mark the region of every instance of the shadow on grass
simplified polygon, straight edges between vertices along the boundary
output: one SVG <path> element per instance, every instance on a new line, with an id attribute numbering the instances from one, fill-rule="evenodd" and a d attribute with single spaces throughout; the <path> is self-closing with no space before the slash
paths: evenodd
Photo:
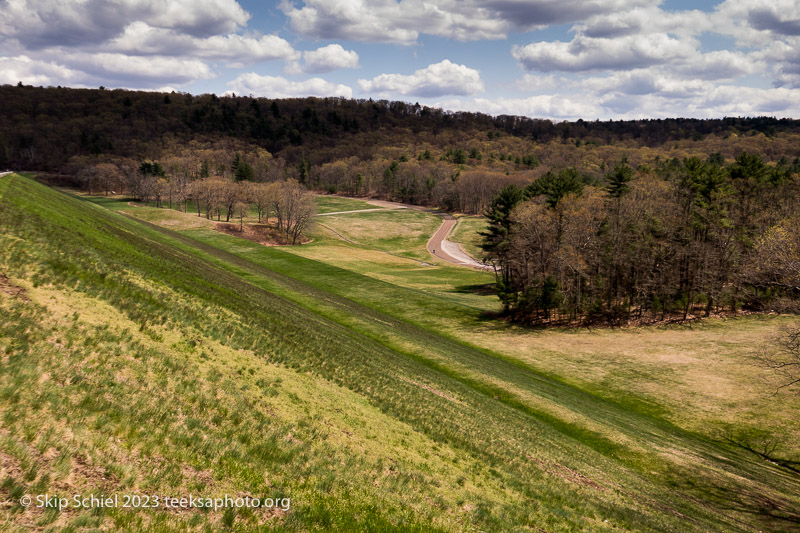
<path id="1" fill-rule="evenodd" d="M 800 531 L 800 512 L 788 501 L 778 498 L 767 496 L 756 489 L 743 487 L 736 490 L 712 489 L 711 494 L 717 499 L 721 508 L 736 512 L 753 516 L 759 521 L 764 531 Z"/>
<path id="2" fill-rule="evenodd" d="M 451 292 L 463 294 L 491 295 L 496 294 L 496 287 L 495 283 L 489 283 L 485 284 L 481 284 L 463 285 L 455 287 Z"/>
<path id="3" fill-rule="evenodd" d="M 109 207 L 122 205 L 126 205 L 134 199 L 130 198 L 92 196 L 84 198 L 86 200 L 97 205 L 105 207 Z"/>

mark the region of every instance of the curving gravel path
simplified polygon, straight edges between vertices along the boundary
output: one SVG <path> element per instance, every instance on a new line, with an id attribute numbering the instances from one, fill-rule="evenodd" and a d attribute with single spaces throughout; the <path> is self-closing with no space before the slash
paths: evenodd
<path id="1" fill-rule="evenodd" d="M 438 215 L 443 219 L 442 224 L 428 241 L 427 246 L 429 253 L 441 259 L 457 265 L 469 267 L 482 270 L 493 270 L 492 266 L 481 263 L 464 251 L 460 244 L 450 241 L 446 239 L 457 223 L 457 219 L 450 214 L 438 211 L 429 211 Z"/>

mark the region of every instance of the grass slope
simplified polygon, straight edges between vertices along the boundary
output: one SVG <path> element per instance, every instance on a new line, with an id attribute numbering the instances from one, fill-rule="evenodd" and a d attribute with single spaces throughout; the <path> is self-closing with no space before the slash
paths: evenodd
<path id="1" fill-rule="evenodd" d="M 17 177 L 0 182 L 1 261 L 4 272 L 28 291 L 30 300 L 4 296 L 3 360 L 0 385 L 4 495 L 59 490 L 69 482 L 86 491 L 97 486 L 100 470 L 109 490 L 131 487 L 148 491 L 202 490 L 291 496 L 294 508 L 285 513 L 168 514 L 161 511 L 113 511 L 37 517 L 12 505 L 2 507 L 14 525 L 37 523 L 158 530 L 235 525 L 240 529 L 476 529 L 696 531 L 755 529 L 782 531 L 798 523 L 798 477 L 751 455 L 675 426 L 644 407 L 611 401 L 539 371 L 520 360 L 463 343 L 426 320 L 412 320 L 403 313 L 432 314 L 445 309 L 477 319 L 477 310 L 425 291 L 408 289 L 295 255 L 204 230 L 174 231 L 132 220 Z"/>
<path id="2" fill-rule="evenodd" d="M 784 391 L 775 396 L 776 382 L 756 365 L 751 354 L 790 320 L 786 317 L 752 316 L 690 324 L 617 330 L 531 330 L 484 317 L 481 313 L 499 309 L 497 298 L 483 290 L 494 275 L 451 266 L 424 266 L 415 261 L 317 235 L 310 245 L 280 249 L 315 261 L 294 261 L 282 254 L 263 250 L 262 246 L 244 245 L 240 239 L 218 236 L 215 232 L 192 231 L 185 234 L 251 260 L 262 262 L 274 269 L 369 307 L 508 357 L 609 399 L 661 416 L 672 423 L 715 440 L 731 440 L 759 449 L 773 449 L 772 455 L 789 460 L 800 461 L 800 429 L 795 422 L 800 413 L 800 397 Z M 184 216 L 165 209 L 139 208 L 132 212 L 123 201 L 118 206 L 139 217 L 173 229 L 181 224 L 173 219 Z M 389 283 L 370 282 L 360 275 L 347 277 L 339 268 Z M 405 246 L 411 246 L 417 237 L 407 235 Z M 395 217 L 396 226 L 402 228 L 402 213 Z M 385 227 L 373 231 L 388 233 Z"/>

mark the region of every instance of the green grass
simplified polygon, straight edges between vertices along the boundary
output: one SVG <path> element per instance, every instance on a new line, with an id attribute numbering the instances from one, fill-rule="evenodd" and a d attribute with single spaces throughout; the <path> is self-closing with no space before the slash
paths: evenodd
<path id="1" fill-rule="evenodd" d="M 82 490 L 97 488 L 99 467 L 110 489 L 181 490 L 279 492 L 293 497 L 292 512 L 267 520 L 261 515 L 233 517 L 237 530 L 275 529 L 488 530 L 542 529 L 547 531 L 610 530 L 668 531 L 785 530 L 797 524 L 798 477 L 748 453 L 666 420 L 662 409 L 642 401 L 608 398 L 508 352 L 507 346 L 479 347 L 486 337 L 470 338 L 463 333 L 484 323 L 478 302 L 458 302 L 458 292 L 409 288 L 298 255 L 199 228 L 180 232 L 140 222 L 17 177 L 0 182 L 0 260 L 4 273 L 28 288 L 31 302 L 4 296 L 0 376 L 2 427 L 0 450 L 17 464 L 0 491 L 41 490 L 69 478 Z M 197 519 L 209 529 L 223 526 L 220 515 L 176 516 L 153 511 L 115 511 L 98 518 L 83 512 L 57 520 L 98 520 L 125 530 L 178 530 Z M 21 530 L 33 515 L 12 506 L 0 510 Z"/>
<path id="2" fill-rule="evenodd" d="M 479 245 L 482 241 L 482 237 L 478 233 L 487 230 L 487 220 L 485 217 L 469 216 L 459 216 L 457 224 L 448 238 L 450 241 L 459 243 L 469 255 L 475 258 L 480 258 L 483 252 Z"/>
<path id="3" fill-rule="evenodd" d="M 502 322 L 481 320 L 480 310 L 498 310 L 497 300 L 490 294 L 483 294 L 482 288 L 492 275 L 453 267 L 428 268 L 387 255 L 337 242 L 336 246 L 329 246 L 327 241 L 316 240 L 312 245 L 283 249 L 391 283 L 381 290 L 360 291 L 361 283 L 330 284 L 326 289 L 355 298 L 371 297 L 366 303 L 435 327 L 457 337 L 525 362 L 620 402 L 640 401 L 647 405 L 656 405 L 669 420 L 686 428 L 703 432 L 711 438 L 726 438 L 731 433 L 748 434 L 767 426 L 787 457 L 798 457 L 798 432 L 783 413 L 772 408 L 774 387 L 763 383 L 763 373 L 755 371 L 750 355 L 756 343 L 761 342 L 776 331 L 779 322 L 754 317 L 737 321 L 726 328 L 714 327 L 707 340 L 697 342 L 705 333 L 696 332 L 681 336 L 674 328 L 648 328 L 605 335 L 602 330 L 583 334 L 550 332 L 547 336 L 532 335 L 524 329 L 505 326 Z M 466 310 L 448 304 L 434 307 L 432 301 L 420 301 L 408 293 L 387 293 L 387 286 L 401 286 L 439 295 L 439 299 L 472 307 Z M 793 397 L 780 400 L 796 412 L 800 407 Z M 581 350 L 563 349 L 578 342 Z M 305 279 L 311 279 L 314 273 L 300 271 Z M 418 314 L 420 308 L 430 309 L 430 313 Z M 675 353 L 685 355 L 675 364 Z M 641 346 L 633 352 L 629 346 Z M 285 271 L 292 273 L 295 265 Z M 387 295 L 381 301 L 377 295 Z M 234 243 L 231 248 L 242 249 Z"/>
<path id="4" fill-rule="evenodd" d="M 618 331 L 550 331 L 545 335 L 480 317 L 483 310 L 496 311 L 499 307 L 496 297 L 481 289 L 493 279 L 492 275 L 454 267 L 424 267 L 411 261 L 336 241 L 318 239 L 312 245 L 283 249 L 323 263 L 351 270 L 390 283 L 364 290 L 361 282 L 331 283 L 324 288 L 430 327 L 525 363 L 618 402 L 636 404 L 659 413 L 671 422 L 714 439 L 755 440 L 774 447 L 781 458 L 800 460 L 800 429 L 793 422 L 793 413 L 800 413 L 800 402 L 796 396 L 782 394 L 779 400 L 784 409 L 776 411 L 774 393 L 778 383 L 753 363 L 752 352 L 774 334 L 785 320 L 778 318 L 746 317 L 727 322 L 709 321 L 699 325 L 633 329 Z M 297 272 L 310 281 L 320 269 L 316 267 L 307 271 L 292 264 L 284 272 Z M 421 301 L 413 292 L 388 290 L 389 286 L 409 288 L 439 297 Z M 231 249 L 242 250 L 234 238 Z M 215 246 L 224 246 L 227 241 L 216 241 Z"/>
<path id="5" fill-rule="evenodd" d="M 367 201 L 359 199 L 339 197 L 323 195 L 316 195 L 315 198 L 318 213 L 327 213 L 343 211 L 373 209 L 378 208 L 374 205 L 370 205 Z"/>
<path id="6" fill-rule="evenodd" d="M 695 327 L 647 328 L 613 332 L 597 331 L 559 332 L 551 331 L 543 335 L 483 318 L 480 311 L 500 309 L 496 298 L 482 290 L 493 275 L 454 267 L 424 267 L 407 260 L 344 243 L 316 240 L 312 245 L 282 249 L 324 263 L 357 272 L 390 283 L 365 288 L 366 284 L 357 279 L 344 283 L 327 283 L 325 289 L 443 332 L 520 361 L 618 402 L 653 410 L 679 426 L 718 439 L 763 434 L 784 458 L 800 459 L 800 431 L 787 413 L 800 412 L 800 404 L 795 396 L 782 397 L 780 401 L 786 411 L 774 409 L 775 383 L 754 365 L 751 355 L 756 346 L 775 333 L 781 323 L 780 319 L 742 318 L 726 324 L 712 321 Z M 313 262 L 314 268 L 306 269 L 290 263 L 283 271 L 291 275 L 296 272 L 308 282 L 325 271 Z M 248 248 L 235 240 L 214 240 L 214 245 L 236 251 L 259 250 L 258 246 Z M 327 273 L 327 279 L 342 279 L 340 275 Z M 418 294 L 432 294 L 438 297 L 421 299 Z M 412 292 L 393 289 L 398 287 L 416 289 Z"/>
<path id="7" fill-rule="evenodd" d="M 423 211 L 407 209 L 333 215 L 318 218 L 317 222 L 331 228 L 348 240 L 364 248 L 382 251 L 404 257 L 425 261 L 433 259 L 426 249 L 426 243 L 441 223 L 441 219 L 436 215 Z"/>

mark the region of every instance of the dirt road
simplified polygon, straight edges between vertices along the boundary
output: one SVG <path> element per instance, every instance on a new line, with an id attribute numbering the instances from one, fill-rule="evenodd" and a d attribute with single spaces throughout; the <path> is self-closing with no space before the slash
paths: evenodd
<path id="1" fill-rule="evenodd" d="M 427 244 L 427 248 L 429 252 L 436 257 L 454 264 L 484 270 L 492 270 L 492 267 L 481 263 L 465 252 L 459 244 L 454 242 L 448 241 L 447 237 L 457 224 L 457 219 L 451 215 L 447 213 L 436 211 L 430 211 L 440 216 L 443 220 L 441 225 L 429 240 Z"/>

